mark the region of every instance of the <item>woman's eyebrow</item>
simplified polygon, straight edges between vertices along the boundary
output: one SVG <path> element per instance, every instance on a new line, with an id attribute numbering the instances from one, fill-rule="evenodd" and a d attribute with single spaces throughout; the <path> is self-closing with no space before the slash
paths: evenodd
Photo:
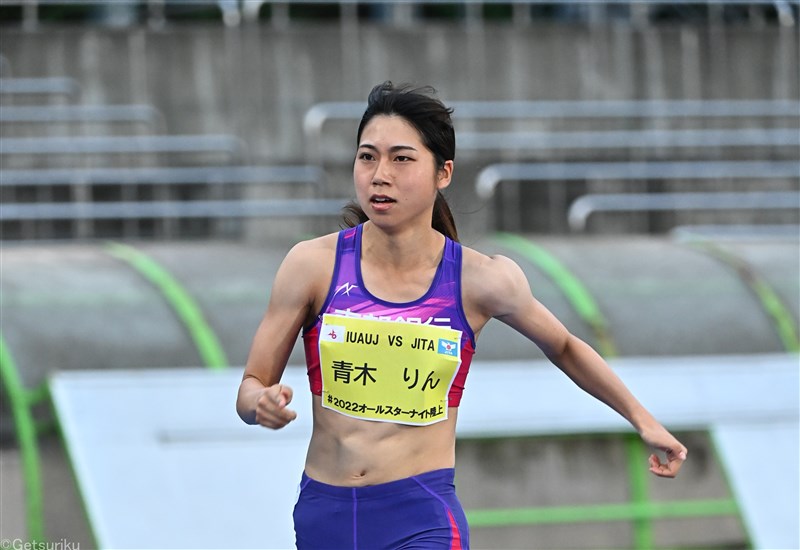
<path id="1" fill-rule="evenodd" d="M 417 151 L 417 149 L 409 145 L 396 145 L 389 147 L 389 152 L 395 152 L 405 150 Z M 371 144 L 367 143 L 362 143 L 359 147 L 359 149 L 363 148 L 377 151 L 377 147 Z"/>

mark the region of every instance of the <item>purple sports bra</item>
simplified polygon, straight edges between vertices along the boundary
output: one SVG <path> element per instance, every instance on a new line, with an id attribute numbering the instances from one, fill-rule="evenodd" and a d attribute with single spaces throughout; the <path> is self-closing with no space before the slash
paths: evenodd
<path id="1" fill-rule="evenodd" d="M 462 249 L 459 243 L 446 237 L 444 252 L 430 288 L 421 298 L 407 303 L 389 302 L 373 296 L 365 287 L 361 271 L 361 255 L 362 225 L 340 231 L 338 238 L 335 263 L 332 281 L 326 299 L 314 323 L 304 328 L 303 336 L 310 387 L 313 394 L 322 395 L 319 343 L 320 330 L 324 313 L 379 320 L 436 325 L 461 331 L 461 362 L 447 396 L 448 406 L 453 407 L 459 406 L 466 379 L 475 349 L 474 335 L 464 313 L 461 296 Z"/>

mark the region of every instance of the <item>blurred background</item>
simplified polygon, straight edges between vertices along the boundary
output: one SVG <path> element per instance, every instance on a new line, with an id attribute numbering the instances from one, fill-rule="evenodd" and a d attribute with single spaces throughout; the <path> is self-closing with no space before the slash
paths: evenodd
<path id="1" fill-rule="evenodd" d="M 627 427 L 585 404 L 592 399 L 559 377 L 536 347 L 496 321 L 481 334 L 458 441 L 458 491 L 470 519 L 473 548 L 798 548 L 798 325 L 800 310 L 800 11 L 796 1 L 704 2 L 453 2 L 193 0 L 106 1 L 0 0 L 0 228 L 2 232 L 0 359 L 0 539 L 62 541 L 88 548 L 290 548 L 290 510 L 310 424 L 284 434 L 243 427 L 233 411 L 236 387 L 275 272 L 288 249 L 299 240 L 339 230 L 339 209 L 350 198 L 356 127 L 371 87 L 386 80 L 433 86 L 454 112 L 458 147 L 454 183 L 447 192 L 465 246 L 512 257 L 527 272 L 534 294 L 574 332 L 604 354 L 645 403 L 692 451 L 680 477 L 672 482 L 646 477 L 646 451 Z M 302 345 L 295 348 L 286 375 L 304 395 Z M 541 378 L 520 400 L 508 397 L 531 382 L 525 372 Z"/>

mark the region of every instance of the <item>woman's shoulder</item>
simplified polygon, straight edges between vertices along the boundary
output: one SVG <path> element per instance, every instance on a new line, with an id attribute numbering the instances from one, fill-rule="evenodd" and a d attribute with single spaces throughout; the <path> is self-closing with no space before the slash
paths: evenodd
<path id="1" fill-rule="evenodd" d="M 302 255 L 323 253 L 326 251 L 335 251 L 336 249 L 339 232 L 335 232 L 321 236 L 308 239 L 297 242 L 292 248 L 289 253 L 295 255 Z"/>
<path id="2" fill-rule="evenodd" d="M 512 301 L 520 296 L 519 292 L 529 293 L 530 289 L 526 278 L 521 268 L 510 258 L 500 255 L 488 255 L 462 245 L 462 289 L 464 297 L 473 304 L 493 316 L 505 309 L 508 301 Z"/>
<path id="3" fill-rule="evenodd" d="M 273 284 L 274 288 L 286 293 L 307 296 L 314 296 L 326 290 L 326 286 L 334 266 L 337 237 L 337 233 L 326 235 L 301 241 L 295 244 L 285 256 L 277 273 Z"/>
<path id="4" fill-rule="evenodd" d="M 337 243 L 337 233 L 332 233 L 322 236 L 300 241 L 293 245 L 283 260 L 283 264 L 286 268 L 299 274 L 310 274 L 318 272 L 325 269 L 328 263 L 332 264 L 335 255 Z"/>
<path id="5" fill-rule="evenodd" d="M 515 273 L 520 269 L 516 263 L 508 257 L 500 255 L 488 255 L 466 246 L 462 246 L 462 276 L 465 275 L 477 278 L 505 276 Z"/>

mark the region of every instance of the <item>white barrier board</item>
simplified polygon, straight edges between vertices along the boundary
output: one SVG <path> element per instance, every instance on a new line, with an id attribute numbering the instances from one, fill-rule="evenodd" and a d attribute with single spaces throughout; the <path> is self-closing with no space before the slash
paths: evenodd
<path id="1" fill-rule="evenodd" d="M 50 382 L 53 399 L 91 523 L 101 548 L 175 549 L 192 548 L 294 548 L 291 514 L 311 429 L 311 400 L 304 368 L 289 367 L 282 381 L 294 387 L 294 407 L 299 418 L 283 430 L 273 431 L 243 424 L 234 411 L 241 370 L 168 369 L 124 371 L 67 371 L 56 374 Z M 710 429 L 714 433 L 756 548 L 798 547 L 798 356 L 774 355 L 616 359 L 611 366 L 654 415 L 672 429 Z M 608 408 L 582 392 L 556 368 L 545 362 L 474 362 L 459 414 L 459 438 L 627 431 L 628 425 Z M 780 471 L 794 474 L 793 482 L 775 483 L 765 460 L 781 461 Z M 766 509 L 789 511 L 784 515 L 764 514 Z M 779 430 L 773 434 L 760 428 Z"/>

